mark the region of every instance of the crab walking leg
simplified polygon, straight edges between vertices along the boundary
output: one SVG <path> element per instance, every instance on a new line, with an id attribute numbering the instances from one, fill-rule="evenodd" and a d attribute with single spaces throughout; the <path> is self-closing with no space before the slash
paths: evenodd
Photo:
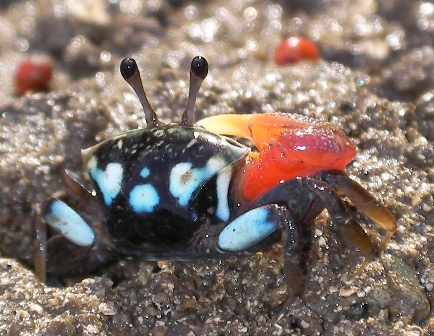
<path id="1" fill-rule="evenodd" d="M 359 275 L 364 269 L 377 255 L 377 250 L 362 227 L 356 222 L 340 197 L 334 189 L 327 183 L 314 178 L 306 178 L 304 181 L 309 188 L 322 200 L 334 224 L 340 231 L 363 255 L 366 258 L 355 275 Z"/>
<path id="2" fill-rule="evenodd" d="M 359 210 L 372 220 L 383 229 L 387 231 L 387 232 L 380 245 L 378 250 L 383 250 L 393 235 L 396 230 L 397 226 L 395 218 L 387 208 L 376 200 L 373 196 L 357 183 L 345 175 L 338 172 L 333 172 L 333 174 L 325 174 L 326 181 L 334 188 L 343 192 Z"/>
<path id="3" fill-rule="evenodd" d="M 78 176 L 70 170 L 64 170 L 62 175 L 64 186 L 65 191 L 67 196 L 78 202 L 82 202 L 86 205 L 96 201 L 89 186 L 82 182 Z"/>
<path id="4" fill-rule="evenodd" d="M 288 293 L 294 296 L 300 296 L 303 292 L 303 279 L 304 273 L 301 264 L 302 248 L 301 246 L 300 229 L 296 222 L 295 218 L 287 210 L 285 228 L 283 231 L 283 242 L 282 242 L 284 249 L 284 264 L 285 280 L 287 284 Z"/>
<path id="5" fill-rule="evenodd" d="M 47 243 L 47 235 L 46 224 L 40 216 L 36 214 L 41 211 L 37 210 L 33 217 L 33 224 L 35 235 L 34 239 L 35 239 L 33 255 L 33 261 L 36 275 L 44 284 L 46 281 L 46 265 L 47 249 L 46 251 Z"/>

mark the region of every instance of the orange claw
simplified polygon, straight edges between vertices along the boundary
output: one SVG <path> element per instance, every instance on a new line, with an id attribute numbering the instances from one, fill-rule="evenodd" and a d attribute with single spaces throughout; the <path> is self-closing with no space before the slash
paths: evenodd
<path id="1" fill-rule="evenodd" d="M 298 177 L 310 176 L 322 170 L 344 170 L 346 166 L 355 156 L 356 152 L 354 144 L 349 140 L 343 132 L 328 123 L 297 114 L 271 113 L 242 115 L 232 114 L 214 116 L 201 120 L 198 124 L 210 131 L 215 133 L 245 138 L 251 140 L 259 151 L 259 155 L 252 154 L 252 163 L 246 170 L 241 182 L 243 195 L 253 202 L 258 198 L 271 189 L 282 183 Z"/>

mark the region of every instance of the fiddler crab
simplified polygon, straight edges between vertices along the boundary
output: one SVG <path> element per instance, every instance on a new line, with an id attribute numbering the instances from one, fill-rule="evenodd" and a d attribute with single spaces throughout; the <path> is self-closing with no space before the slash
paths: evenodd
<path id="1" fill-rule="evenodd" d="M 240 115 L 232 114 L 212 116 L 195 123 L 194 106 L 199 89 L 208 72 L 208 63 L 204 57 L 195 57 L 191 64 L 188 102 L 180 123 L 163 124 L 158 118 L 146 98 L 137 64 L 133 58 L 125 58 L 120 65 L 121 74 L 136 92 L 144 109 L 147 127 L 119 134 L 82 151 L 82 157 L 95 190 L 88 189 L 69 181 L 69 188 L 85 208 L 100 209 L 101 224 L 91 226 L 72 208 L 57 198 L 50 198 L 41 209 L 36 221 L 37 247 L 35 269 L 43 280 L 47 274 L 54 276 L 64 276 L 89 272 L 119 256 L 132 256 L 150 260 L 184 260 L 233 258 L 249 256 L 281 240 L 284 251 L 284 269 L 289 292 L 296 296 L 302 293 L 303 270 L 301 266 L 302 251 L 306 233 L 312 229 L 311 223 L 325 208 L 344 237 L 358 249 L 365 258 L 359 272 L 384 248 L 396 229 L 396 221 L 390 212 L 363 188 L 344 174 L 345 166 L 355 158 L 355 146 L 342 131 L 325 122 L 295 114 L 271 113 Z M 377 248 L 367 234 L 353 217 L 347 205 L 342 199 L 345 195 L 352 204 L 387 232 Z M 61 233 L 46 241 L 46 224 Z M 251 146 L 240 144 L 235 138 L 250 139 Z"/>

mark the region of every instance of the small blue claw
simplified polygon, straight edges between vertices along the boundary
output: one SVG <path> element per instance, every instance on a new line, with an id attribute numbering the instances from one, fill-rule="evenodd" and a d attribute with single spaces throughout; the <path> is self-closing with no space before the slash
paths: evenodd
<path id="1" fill-rule="evenodd" d="M 268 205 L 251 210 L 238 217 L 224 228 L 219 235 L 218 240 L 218 244 L 220 248 L 226 251 L 242 251 L 247 249 L 260 242 L 282 226 L 282 221 L 279 215 L 280 214 L 279 207 L 272 205 Z"/>
<path id="2" fill-rule="evenodd" d="M 90 246 L 94 244 L 96 238 L 95 233 L 92 228 L 88 225 L 82 217 L 70 207 L 64 203 L 56 199 L 51 199 L 42 215 L 49 226 L 61 232 L 61 235 L 73 243 L 80 246 Z"/>

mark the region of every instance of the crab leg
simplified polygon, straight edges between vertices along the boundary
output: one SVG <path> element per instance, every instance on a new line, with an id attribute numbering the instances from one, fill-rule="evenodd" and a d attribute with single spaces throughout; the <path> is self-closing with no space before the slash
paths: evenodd
<path id="1" fill-rule="evenodd" d="M 364 261 L 356 273 L 356 275 L 360 274 L 363 270 L 377 255 L 377 249 L 371 241 L 366 233 L 353 217 L 336 191 L 326 182 L 313 178 L 306 178 L 306 185 L 321 199 L 329 213 L 335 226 L 339 228 L 341 233 L 362 253 L 365 258 Z"/>
<path id="2" fill-rule="evenodd" d="M 283 232 L 283 239 L 282 243 L 284 247 L 284 266 L 285 278 L 287 285 L 287 292 L 295 296 L 301 296 L 303 289 L 303 279 L 304 271 L 301 266 L 301 261 L 302 253 L 300 229 L 295 219 L 288 209 L 286 216 L 287 221 L 285 229 Z"/>
<path id="3" fill-rule="evenodd" d="M 65 192 L 67 196 L 72 198 L 74 201 L 78 202 L 82 201 L 83 205 L 87 205 L 90 203 L 95 202 L 95 198 L 92 194 L 91 187 L 86 184 L 73 172 L 68 170 L 64 170 L 62 175 L 64 186 Z"/>
<path id="4" fill-rule="evenodd" d="M 40 280 L 44 283 L 46 282 L 46 259 L 47 253 L 46 249 L 47 243 L 47 237 L 46 226 L 41 217 L 37 214 L 40 210 L 36 210 L 33 216 L 33 225 L 35 233 L 34 240 L 33 260 L 35 271 L 35 273 Z"/>
<path id="5" fill-rule="evenodd" d="M 380 203 L 369 193 L 357 183 L 345 175 L 339 172 L 328 172 L 328 174 L 324 174 L 324 177 L 329 184 L 334 188 L 342 192 L 350 199 L 354 206 L 358 208 L 363 213 L 383 229 L 387 231 L 387 232 L 380 245 L 379 250 L 384 249 L 390 239 L 393 235 L 397 227 L 396 221 L 394 217 L 386 207 Z"/>

